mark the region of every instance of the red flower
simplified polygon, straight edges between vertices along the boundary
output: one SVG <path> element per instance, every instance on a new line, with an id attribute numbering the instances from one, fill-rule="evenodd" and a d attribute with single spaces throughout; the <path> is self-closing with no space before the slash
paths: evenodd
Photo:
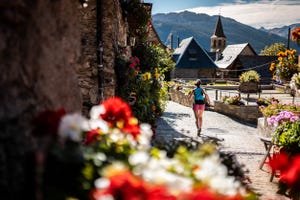
<path id="1" fill-rule="evenodd" d="M 213 191 L 206 187 L 201 187 L 203 188 L 196 188 L 192 191 L 188 193 L 184 193 L 179 196 L 179 199 L 197 200 L 235 200 L 243 200 L 244 198 L 244 197 L 238 194 L 233 196 L 227 196 L 219 194 Z"/>
<path id="2" fill-rule="evenodd" d="M 47 135 L 51 135 L 55 137 L 57 136 L 59 124 L 61 119 L 66 113 L 64 109 L 62 108 L 55 111 L 49 110 L 44 111 L 38 114 L 36 118 L 33 121 L 34 127 L 33 131 L 33 135 L 40 137 L 43 136 Z"/>
<path id="3" fill-rule="evenodd" d="M 137 57 L 130 57 L 130 59 L 131 63 L 130 63 L 129 67 L 133 69 L 134 68 L 138 66 L 140 62 L 139 58 Z"/>
<path id="4" fill-rule="evenodd" d="M 97 189 L 93 191 L 91 195 L 94 200 L 98 199 L 100 197 L 108 194 L 113 195 L 114 199 L 135 200 L 162 200 L 160 199 L 169 200 L 175 200 L 176 198 L 168 193 L 166 189 L 162 186 L 152 186 L 146 183 L 141 178 L 134 176 L 130 171 L 126 171 L 119 174 L 110 177 L 110 185 L 107 189 L 103 190 Z"/>
<path id="5" fill-rule="evenodd" d="M 299 189 L 300 187 L 300 155 L 294 155 L 289 157 L 288 154 L 284 153 L 280 153 L 270 160 L 270 165 L 273 171 L 278 170 L 280 171 L 280 181 L 285 183 L 291 188 L 295 189 Z"/>
<path id="6" fill-rule="evenodd" d="M 97 139 L 100 135 L 101 130 L 98 128 L 99 129 L 95 129 L 90 131 L 86 134 L 85 139 L 83 143 L 87 145 L 93 144 Z"/>
<path id="7" fill-rule="evenodd" d="M 102 102 L 101 105 L 103 105 L 105 109 L 105 113 L 101 114 L 100 115 L 101 118 L 108 122 L 111 127 L 114 126 L 116 126 L 117 122 L 124 121 L 128 120 L 128 118 L 132 117 L 132 112 L 129 105 L 120 98 L 118 97 L 112 97 Z"/>
<path id="8" fill-rule="evenodd" d="M 300 40 L 300 27 L 298 27 L 294 29 L 291 34 L 292 35 L 292 39 L 293 41 L 297 41 Z"/>
<path id="9" fill-rule="evenodd" d="M 286 169 L 289 165 L 289 161 L 288 154 L 284 153 L 279 153 L 281 154 L 275 154 L 270 160 L 269 164 L 272 170 L 274 171 L 279 170 L 281 171 Z"/>
<path id="10" fill-rule="evenodd" d="M 290 163 L 288 169 L 285 170 L 281 172 L 280 180 L 287 183 L 290 187 L 299 189 L 300 187 L 300 155 L 296 156 L 295 156 Z"/>
<path id="11" fill-rule="evenodd" d="M 169 193 L 165 187 L 158 185 L 159 186 L 150 187 L 152 186 L 147 187 L 146 196 L 147 196 L 147 200 L 174 200 L 178 199 L 174 196 L 170 194 Z"/>
<path id="12" fill-rule="evenodd" d="M 103 101 L 101 105 L 103 105 L 105 109 L 105 113 L 99 115 L 103 120 L 107 121 L 110 127 L 115 127 L 119 128 L 122 132 L 132 134 L 135 139 L 138 135 L 140 130 L 139 128 L 137 119 L 132 115 L 132 111 L 128 103 L 127 103 L 120 98 L 118 97 L 114 97 Z"/>

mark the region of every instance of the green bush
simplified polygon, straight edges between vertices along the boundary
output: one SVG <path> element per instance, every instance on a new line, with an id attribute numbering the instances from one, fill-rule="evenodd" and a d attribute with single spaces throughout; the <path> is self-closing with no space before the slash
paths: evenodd
<path id="1" fill-rule="evenodd" d="M 259 82 L 260 80 L 260 76 L 256 71 L 252 70 L 244 72 L 240 75 L 239 79 L 241 83 L 246 82 Z"/>
<path id="2" fill-rule="evenodd" d="M 237 95 L 232 97 L 226 96 L 222 97 L 222 102 L 226 104 L 233 105 L 243 105 L 245 104 L 241 101 L 241 97 Z"/>
<path id="3" fill-rule="evenodd" d="M 131 101 L 131 97 L 135 99 L 131 106 L 135 116 L 141 122 L 147 123 L 154 125 L 158 116 L 162 114 L 165 108 L 168 97 L 168 86 L 164 80 L 165 78 L 165 73 L 167 73 L 174 68 L 175 64 L 172 60 L 171 55 L 169 52 L 163 49 L 158 46 L 145 44 L 139 44 L 130 56 L 125 55 L 126 51 L 121 51 L 117 57 L 116 64 L 116 69 L 118 77 L 118 85 L 120 86 L 116 92 L 118 96 L 127 101 Z"/>

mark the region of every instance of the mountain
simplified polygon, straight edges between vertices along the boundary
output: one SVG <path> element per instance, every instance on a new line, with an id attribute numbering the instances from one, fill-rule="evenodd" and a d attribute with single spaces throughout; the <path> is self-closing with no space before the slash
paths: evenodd
<path id="1" fill-rule="evenodd" d="M 291 31 L 297 27 L 300 27 L 300 23 L 296 23 L 298 24 L 292 24 L 288 26 L 284 26 L 279 28 L 267 29 L 263 28 L 263 27 L 258 30 L 261 30 L 268 33 L 272 33 L 278 35 L 282 37 L 287 37 L 288 35 L 288 29 L 291 28 Z"/>
<path id="2" fill-rule="evenodd" d="M 156 14 L 152 16 L 153 24 L 155 29 L 163 43 L 170 46 L 169 37 L 171 33 L 173 36 L 173 47 L 176 48 L 178 39 L 181 40 L 193 36 L 196 40 L 202 47 L 208 51 L 210 50 L 210 38 L 214 31 L 218 16 L 210 16 L 206 14 L 197 14 L 192 12 L 184 11 L 185 12 L 178 13 Z M 276 43 L 281 42 L 287 45 L 288 39 L 275 34 L 260 30 L 244 24 L 240 23 L 233 19 L 224 17 L 221 17 L 224 32 L 227 39 L 227 44 L 231 44 L 250 43 L 254 50 L 259 54 L 262 49 L 266 46 Z M 300 49 L 295 43 L 291 42 L 290 45 L 291 48 L 297 48 L 297 52 L 300 52 Z"/>

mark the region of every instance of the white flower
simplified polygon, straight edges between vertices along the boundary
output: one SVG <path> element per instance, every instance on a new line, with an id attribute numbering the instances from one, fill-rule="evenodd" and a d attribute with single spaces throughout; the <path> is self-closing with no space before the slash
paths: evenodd
<path id="1" fill-rule="evenodd" d="M 114 197 L 112 195 L 108 194 L 104 195 L 102 195 L 95 200 L 114 200 Z"/>
<path id="2" fill-rule="evenodd" d="M 92 129 L 96 129 L 98 128 L 105 133 L 106 133 L 110 130 L 109 129 L 107 122 L 103 120 L 98 118 L 99 119 L 91 119 L 88 121 L 89 127 L 89 129 L 94 130 Z"/>
<path id="3" fill-rule="evenodd" d="M 125 134 L 121 133 L 119 129 L 114 128 L 109 134 L 109 138 L 114 142 L 117 142 L 124 139 L 126 136 Z"/>
<path id="4" fill-rule="evenodd" d="M 235 181 L 234 178 L 235 177 L 228 177 L 230 176 L 225 177 L 217 176 L 219 177 L 215 177 L 210 180 L 210 187 L 215 190 L 222 194 L 230 196 L 233 196 L 237 194 L 240 187 L 240 186 L 239 182 Z"/>
<path id="5" fill-rule="evenodd" d="M 193 184 L 193 180 L 187 177 L 182 176 L 168 171 L 169 167 L 174 163 L 175 163 L 173 159 L 166 158 L 160 159 L 159 159 L 152 157 L 146 164 L 143 169 L 140 175 L 144 178 L 143 179 L 154 184 L 162 184 L 166 185 L 171 193 L 175 194 L 179 192 L 180 191 L 190 191 L 192 188 Z"/>
<path id="6" fill-rule="evenodd" d="M 101 152 L 99 152 L 95 154 L 93 158 L 93 161 L 96 166 L 100 166 L 102 165 L 104 161 L 106 161 L 107 158 L 105 154 Z"/>
<path id="7" fill-rule="evenodd" d="M 206 157 L 199 163 L 199 169 L 195 170 L 194 174 L 197 179 L 202 181 L 209 185 L 211 188 L 222 194 L 231 196 L 237 194 L 238 190 L 239 190 L 240 186 L 239 182 L 235 181 L 233 177 L 228 176 L 226 166 L 222 164 L 217 154 Z"/>
<path id="8" fill-rule="evenodd" d="M 82 133 L 83 129 L 86 129 L 87 119 L 82 116 L 78 113 L 73 113 L 75 114 L 69 114 L 64 116 L 61 120 L 59 127 L 58 132 L 60 136 L 63 140 L 68 139 L 69 139 L 75 142 L 80 142 L 82 138 Z"/>
<path id="9" fill-rule="evenodd" d="M 153 134 L 152 130 L 151 129 L 151 125 L 150 125 L 146 123 L 142 123 L 140 126 L 141 134 L 142 135 L 146 138 L 148 138 L 150 140 Z"/>
<path id="10" fill-rule="evenodd" d="M 106 113 L 105 112 L 105 107 L 102 105 L 96 105 L 98 106 L 93 106 L 90 111 L 90 118 L 93 119 L 98 119 L 100 118 L 100 114 Z"/>
<path id="11" fill-rule="evenodd" d="M 110 184 L 110 180 L 106 178 L 99 178 L 97 179 L 96 179 L 94 184 L 96 188 L 103 189 L 108 188 Z"/>
<path id="12" fill-rule="evenodd" d="M 219 158 L 219 156 L 215 154 L 216 155 L 212 155 L 205 158 L 199 163 L 199 169 L 194 172 L 196 177 L 198 180 L 207 181 L 211 179 L 212 177 L 217 176 L 226 176 L 227 174 L 227 168 L 223 165 L 221 165 Z"/>
<path id="13" fill-rule="evenodd" d="M 128 160 L 131 165 L 145 165 L 147 162 L 149 158 L 149 154 L 147 152 L 139 151 L 131 155 L 130 156 Z"/>
<path id="14" fill-rule="evenodd" d="M 137 148 L 141 150 L 145 150 L 150 149 L 151 145 L 151 138 L 153 134 L 152 129 L 151 131 L 151 126 L 148 124 L 145 123 L 140 125 L 140 134 L 138 138 L 138 140 L 139 146 Z"/>

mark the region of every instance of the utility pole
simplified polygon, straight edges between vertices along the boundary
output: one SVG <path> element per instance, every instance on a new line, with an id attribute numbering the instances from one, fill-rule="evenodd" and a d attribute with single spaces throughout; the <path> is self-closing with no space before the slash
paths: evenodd
<path id="1" fill-rule="evenodd" d="M 291 28 L 289 26 L 288 31 L 288 35 L 287 48 L 289 51 L 290 47 L 290 34 Z"/>

